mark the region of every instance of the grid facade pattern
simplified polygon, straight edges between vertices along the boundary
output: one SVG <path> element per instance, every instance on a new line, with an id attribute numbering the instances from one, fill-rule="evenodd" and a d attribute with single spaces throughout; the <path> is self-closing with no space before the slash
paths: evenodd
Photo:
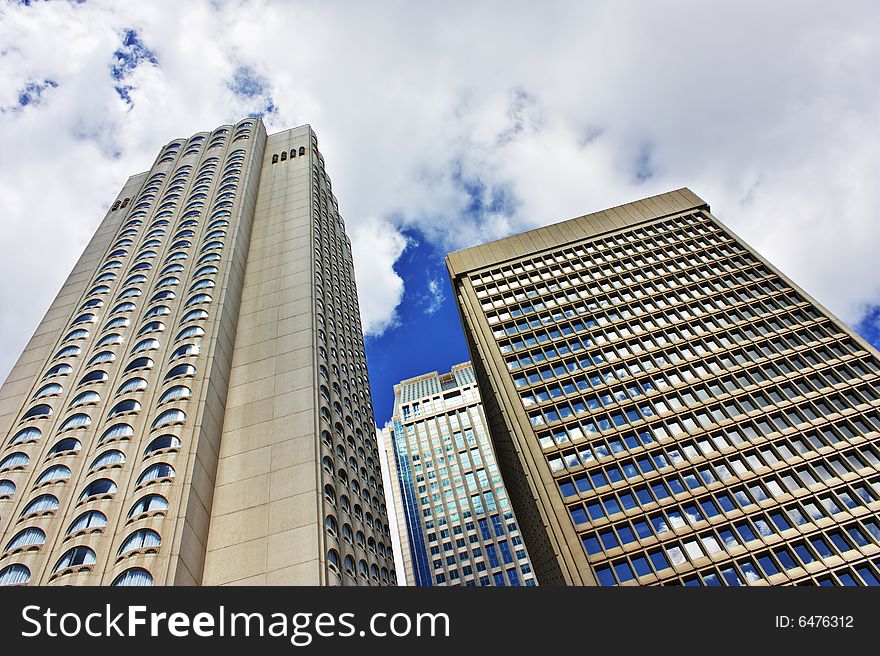
<path id="1" fill-rule="evenodd" d="M 753 252 L 697 202 L 690 210 L 655 219 L 631 212 L 615 227 L 590 237 L 472 271 L 451 267 L 470 347 L 492 362 L 478 371 L 484 393 L 491 389 L 493 407 L 508 411 L 491 413 L 502 436 L 523 435 L 534 457 L 510 462 L 511 479 L 524 489 L 524 471 L 541 481 L 558 524 L 552 537 L 544 536 L 538 495 L 523 490 L 531 524 L 519 512 L 525 535 L 544 545 L 551 539 L 571 546 L 573 557 L 545 569 L 547 579 L 567 583 L 724 585 L 769 584 L 876 585 L 880 579 L 880 385 L 878 353 Z"/>
<path id="2" fill-rule="evenodd" d="M 471 365 L 467 363 L 454 366 L 451 372 L 441 375 L 434 373 L 404 381 L 395 386 L 395 413 L 388 436 L 394 452 L 389 461 L 392 466 L 392 478 L 399 489 L 406 529 L 404 555 L 413 562 L 406 569 L 416 585 L 512 586 L 535 585 L 536 580 L 492 450 Z"/>

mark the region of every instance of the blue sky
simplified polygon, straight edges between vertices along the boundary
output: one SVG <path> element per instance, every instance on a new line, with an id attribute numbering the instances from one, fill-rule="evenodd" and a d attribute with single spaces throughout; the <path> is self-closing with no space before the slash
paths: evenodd
<path id="1" fill-rule="evenodd" d="M 872 0 L 832 4 L 811 0 L 632 3 L 613 1 L 535 3 L 524 0 L 429 3 L 324 3 L 260 0 L 159 0 L 147 3 L 89 2 L 0 3 L 0 139 L 8 156 L 0 158 L 0 380 L 7 374 L 126 178 L 149 167 L 163 143 L 248 116 L 261 116 L 271 133 L 308 122 L 316 131 L 352 243 L 377 421 L 382 424 L 390 414 L 393 384 L 413 375 L 447 368 L 467 357 L 443 261 L 447 252 L 686 185 L 709 202 L 715 215 L 867 339 L 880 342 L 880 224 L 875 215 L 880 202 L 880 14 Z"/>
<path id="2" fill-rule="evenodd" d="M 405 291 L 399 310 L 397 323 L 378 336 L 366 338 L 366 351 L 376 420 L 380 428 L 391 416 L 394 396 L 393 385 L 405 379 L 433 371 L 446 372 L 455 364 L 466 361 L 469 357 L 444 262 L 445 252 L 429 242 L 418 232 L 410 231 L 406 234 L 408 245 L 394 267 L 405 283 Z"/>

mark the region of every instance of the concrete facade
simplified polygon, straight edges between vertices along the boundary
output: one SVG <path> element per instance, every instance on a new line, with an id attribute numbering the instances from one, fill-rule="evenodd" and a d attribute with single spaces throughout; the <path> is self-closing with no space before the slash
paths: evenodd
<path id="1" fill-rule="evenodd" d="M 760 256 L 712 215 L 707 204 L 686 188 L 449 254 L 447 263 L 500 466 L 540 584 L 569 585 L 876 585 L 880 579 L 880 362 L 878 352 Z"/>
<path id="2" fill-rule="evenodd" d="M 342 584 L 394 584 L 394 573 L 350 248 L 313 131 L 306 125 L 268 137 L 260 119 L 247 119 L 165 145 L 151 170 L 129 179 L 0 391 L 0 583 L 99 585 Z M 339 542 L 325 518 L 337 516 L 357 528 L 358 543 Z"/>
<path id="3" fill-rule="evenodd" d="M 405 380 L 395 386 L 395 401 L 391 424 L 385 428 L 384 441 L 391 473 L 391 482 L 407 585 L 506 586 L 535 585 L 535 579 L 521 535 L 495 460 L 471 363 L 461 363 L 445 374 L 432 373 Z"/>

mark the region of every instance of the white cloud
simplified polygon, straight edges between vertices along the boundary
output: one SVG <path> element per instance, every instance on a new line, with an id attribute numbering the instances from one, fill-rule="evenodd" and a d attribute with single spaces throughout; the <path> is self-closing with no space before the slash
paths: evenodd
<path id="1" fill-rule="evenodd" d="M 880 228 L 874 214 L 880 203 L 880 92 L 878 85 L 880 17 L 873 2 L 706 2 L 404 3 L 182 2 L 114 3 L 96 0 L 80 5 L 59 2 L 0 7 L 0 107 L 14 107 L 27 84 L 53 80 L 38 104 L 0 114 L 0 132 L 5 154 L 0 161 L 0 308 L 0 378 L 5 375 L 127 175 L 147 169 L 162 144 L 275 104 L 266 121 L 270 132 L 309 121 L 317 132 L 354 245 L 364 325 L 376 334 L 394 323 L 404 284 L 391 267 L 406 245 L 400 230 L 415 227 L 441 248 L 456 248 L 687 185 L 711 203 L 714 213 L 843 319 L 855 323 L 868 305 L 880 303 L 880 271 L 875 264 Z M 118 97 L 110 71 L 124 29 L 133 28 L 159 64 L 138 66 L 127 75 L 132 107 Z M 255 96 L 235 92 L 231 81 L 242 68 L 263 82 Z"/>
<path id="2" fill-rule="evenodd" d="M 392 226 L 385 221 L 370 219 L 347 228 L 351 238 L 363 331 L 368 335 L 377 335 L 398 322 L 396 310 L 403 296 L 404 282 L 392 267 L 394 263 L 406 248 L 407 240 Z"/>
<path id="3" fill-rule="evenodd" d="M 440 280 L 436 278 L 432 278 L 428 280 L 427 288 L 427 292 L 420 301 L 425 305 L 424 309 L 424 313 L 428 315 L 433 315 L 439 310 L 445 301 L 445 297 Z"/>

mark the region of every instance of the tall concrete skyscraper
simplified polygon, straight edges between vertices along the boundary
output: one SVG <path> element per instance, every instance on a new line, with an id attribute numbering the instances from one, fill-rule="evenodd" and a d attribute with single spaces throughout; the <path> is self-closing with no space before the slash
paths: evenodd
<path id="1" fill-rule="evenodd" d="M 129 178 L 0 391 L 0 584 L 131 585 L 252 584 L 379 585 L 395 581 L 350 245 L 313 131 L 306 125 L 268 136 L 260 120 L 248 119 L 163 146 L 151 170 Z"/>
<path id="2" fill-rule="evenodd" d="M 387 453 L 407 585 L 521 586 L 535 584 L 535 578 L 495 460 L 471 363 L 463 363 L 444 374 L 432 373 L 405 380 L 395 386 L 395 400 L 392 420 L 384 435 L 384 445 Z"/>
<path id="3" fill-rule="evenodd" d="M 876 351 L 717 220 L 706 203 L 686 188 L 450 254 L 447 262 L 502 473 L 540 584 L 651 584 L 730 585 L 759 584 L 877 585 L 880 578 L 880 360 Z"/>

